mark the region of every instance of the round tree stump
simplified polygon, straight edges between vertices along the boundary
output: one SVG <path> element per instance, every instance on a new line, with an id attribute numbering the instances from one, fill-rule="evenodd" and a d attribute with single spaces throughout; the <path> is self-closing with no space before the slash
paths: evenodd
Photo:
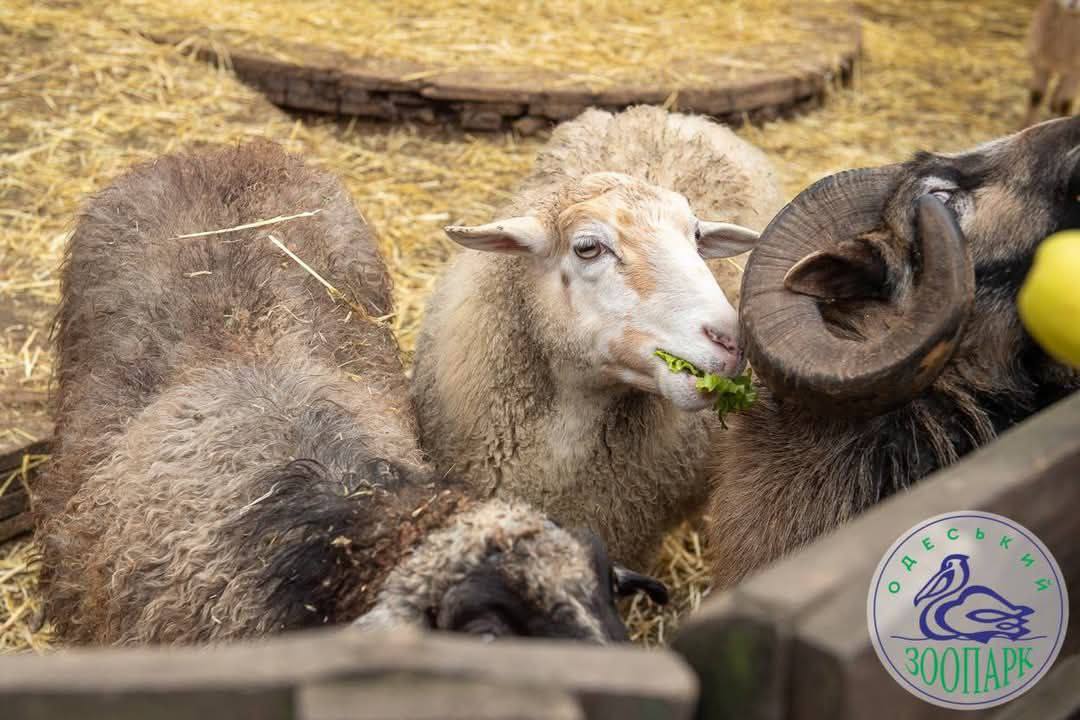
<path id="1" fill-rule="evenodd" d="M 190 48 L 200 59 L 232 68 L 241 80 L 264 93 L 274 104 L 291 109 L 388 120 L 411 120 L 425 123 L 450 122 L 470 130 L 500 130 L 512 127 L 522 134 L 532 134 L 553 123 L 572 118 L 591 106 L 616 111 L 635 104 L 662 105 L 682 111 L 707 114 L 729 124 L 767 121 L 820 105 L 831 88 L 850 84 L 860 55 L 862 35 L 854 16 L 812 20 L 819 28 L 818 37 L 829 39 L 820 47 L 808 46 L 796 55 L 801 59 L 765 70 L 733 68 L 726 60 L 702 58 L 691 67 L 676 67 L 673 74 L 696 78 L 717 78 L 714 82 L 695 81 L 684 86 L 672 84 L 613 84 L 598 89 L 554 71 L 482 68 L 432 68 L 408 61 L 372 58 L 358 59 L 339 51 L 280 40 L 281 60 L 266 52 L 231 46 L 206 30 L 149 35 L 155 41 Z"/>

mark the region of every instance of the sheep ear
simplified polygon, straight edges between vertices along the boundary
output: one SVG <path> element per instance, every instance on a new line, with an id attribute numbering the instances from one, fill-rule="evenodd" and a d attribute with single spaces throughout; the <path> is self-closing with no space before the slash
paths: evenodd
<path id="1" fill-rule="evenodd" d="M 450 239 L 467 248 L 483 251 L 519 254 L 532 254 L 543 255 L 548 252 L 550 245 L 547 232 L 542 223 L 534 216 L 519 216 L 477 226 L 449 226 L 443 229 Z"/>
<path id="2" fill-rule="evenodd" d="M 887 268 L 882 257 L 870 243 L 863 241 L 845 241 L 830 249 L 811 253 L 800 260 L 786 273 L 784 280 L 785 288 L 792 292 L 827 300 L 880 298 L 886 295 Z"/>
<path id="3" fill-rule="evenodd" d="M 698 248 L 702 256 L 706 258 L 722 258 L 737 255 L 751 250 L 759 238 L 759 232 L 734 224 L 719 222 L 699 221 L 698 228 Z"/>
<path id="4" fill-rule="evenodd" d="M 651 577 L 637 573 L 615 564 L 613 571 L 614 590 L 616 597 L 621 598 L 630 597 L 640 592 L 644 592 L 653 602 L 659 605 L 665 605 L 669 600 L 669 591 L 664 583 Z"/>

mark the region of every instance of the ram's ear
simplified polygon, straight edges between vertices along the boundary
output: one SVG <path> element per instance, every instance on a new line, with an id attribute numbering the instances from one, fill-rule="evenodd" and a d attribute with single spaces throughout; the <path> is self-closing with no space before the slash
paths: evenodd
<path id="1" fill-rule="evenodd" d="M 450 239 L 465 247 L 476 250 L 492 252 L 545 255 L 549 250 L 551 245 L 546 228 L 535 216 L 519 216 L 477 226 L 449 226 L 443 229 Z"/>
<path id="2" fill-rule="evenodd" d="M 791 267 L 784 279 L 785 288 L 792 292 L 807 295 L 825 300 L 839 300 L 881 298 L 887 295 L 887 267 L 878 250 L 869 242 L 858 240 L 840 242 L 833 248 L 814 252 L 804 257 Z"/>

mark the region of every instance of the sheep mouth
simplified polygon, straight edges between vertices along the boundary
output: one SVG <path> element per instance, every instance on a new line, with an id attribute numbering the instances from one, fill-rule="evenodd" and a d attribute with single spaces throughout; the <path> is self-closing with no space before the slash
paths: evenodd
<path id="1" fill-rule="evenodd" d="M 653 353 L 654 358 L 664 369 L 668 373 L 681 374 L 688 378 L 696 380 L 707 375 L 718 375 L 726 377 L 732 377 L 744 371 L 746 364 L 745 355 L 741 351 L 725 358 L 716 357 L 708 359 L 704 363 L 688 360 L 685 356 L 660 348 L 656 348 Z"/>

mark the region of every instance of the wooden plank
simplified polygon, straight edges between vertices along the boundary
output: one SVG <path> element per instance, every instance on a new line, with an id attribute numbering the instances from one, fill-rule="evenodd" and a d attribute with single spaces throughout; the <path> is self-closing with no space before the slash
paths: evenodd
<path id="1" fill-rule="evenodd" d="M 75 649 L 51 656 L 0 657 L 0 703 L 6 720 L 20 720 L 71 707 L 71 698 L 91 698 L 127 713 L 125 702 L 142 703 L 148 698 L 219 698 L 225 708 L 246 708 L 245 702 L 278 704 L 284 692 L 303 708 L 332 707 L 318 704 L 331 692 L 327 683 L 382 682 L 390 678 L 415 677 L 419 693 L 427 680 L 478 682 L 501 688 L 559 691 L 579 704 L 587 718 L 656 719 L 680 720 L 692 716 L 698 686 L 694 677 L 680 657 L 665 651 L 645 652 L 630 645 L 592 646 L 568 642 L 511 640 L 487 643 L 471 638 L 403 631 L 379 634 L 340 629 L 302 632 L 257 642 L 198 648 L 155 648 Z"/>
<path id="2" fill-rule="evenodd" d="M 3 717 L 21 720 L 60 720 L 70 718 L 82 720 L 207 720 L 219 718 L 233 720 L 293 720 L 296 716 L 291 692 L 285 689 L 238 692 L 206 691 L 195 689 L 186 689 L 170 693 L 167 697 L 154 693 L 133 693 L 117 695 L 88 690 L 62 694 L 25 694 L 4 705 Z"/>
<path id="3" fill-rule="evenodd" d="M 763 607 L 743 603 L 734 593 L 724 593 L 706 603 L 692 616 L 673 641 L 673 649 L 684 657 L 697 674 L 701 690 L 696 718 L 736 718 L 750 720 L 783 720 L 785 707 L 787 647 L 785 634 Z"/>
<path id="4" fill-rule="evenodd" d="M 44 422 L 34 428 L 41 439 L 36 439 L 29 442 L 25 442 L 0 453 L 0 475 L 6 476 L 9 472 L 17 470 L 22 467 L 24 455 L 48 455 L 51 441 L 43 430 L 47 428 L 51 431 L 51 423 Z M 0 517 L 5 516 L 0 511 Z"/>
<path id="5" fill-rule="evenodd" d="M 1068 658 L 1059 658 L 1053 670 L 1025 695 L 1003 706 L 993 716 L 993 720 L 1077 720 L 1080 716 L 1080 655 L 1075 655 Z"/>
<path id="6" fill-rule="evenodd" d="M 0 543 L 6 542 L 29 532 L 33 529 L 33 522 L 28 505 L 25 510 L 14 516 L 0 521 Z"/>
<path id="7" fill-rule="evenodd" d="M 377 681 L 316 683 L 301 688 L 297 698 L 297 719 L 306 720 L 582 720 L 586 717 L 579 703 L 567 693 L 556 689 L 506 687 L 484 682 L 396 676 Z"/>
<path id="8" fill-rule="evenodd" d="M 927 517 L 961 509 L 982 510 L 1004 514 L 1031 529 L 1054 553 L 1071 587 L 1080 588 L 1080 528 L 1076 511 L 1080 503 L 1080 392 L 1016 427 L 961 462 L 920 482 L 913 490 L 882 503 L 839 530 L 753 576 L 738 587 L 707 602 L 675 638 L 674 648 L 685 655 L 702 680 L 702 717 L 795 718 L 928 717 L 933 708 L 906 692 L 887 675 L 874 654 L 865 621 L 865 604 L 871 576 L 884 551 L 908 528 Z M 735 646 L 748 631 L 753 626 L 753 657 L 767 682 L 746 679 L 743 667 L 720 655 L 708 655 L 701 648 Z M 1062 653 L 1066 655 L 1077 648 L 1080 631 L 1074 622 Z M 1080 592 L 1071 593 L 1070 614 L 1080 617 Z M 729 696 L 733 686 L 739 690 L 736 700 Z"/>
<path id="9" fill-rule="evenodd" d="M 29 506 L 28 497 L 26 491 L 20 483 L 12 483 L 0 498 L 0 522 L 20 514 L 26 510 Z M 0 541 L 2 541 L 3 535 L 0 531 Z"/>
<path id="10" fill-rule="evenodd" d="M 418 119 L 427 123 L 448 116 L 468 129 L 500 129 L 527 115 L 558 121 L 574 117 L 589 106 L 618 110 L 635 104 L 661 104 L 674 96 L 679 110 L 712 114 L 722 119 L 771 118 L 796 110 L 815 107 L 838 78 L 843 84 L 851 80 L 851 69 L 861 54 L 861 31 L 853 19 L 841 23 L 833 19 L 815 18 L 823 33 L 846 38 L 848 48 L 834 57 L 814 57 L 814 48 L 807 48 L 808 58 L 794 67 L 754 73 L 689 87 L 636 84 L 595 89 L 581 83 L 567 83 L 564 74 L 545 70 L 509 70 L 486 68 L 433 68 L 402 61 L 373 58 L 352 58 L 341 52 L 290 41 L 278 41 L 282 50 L 299 61 L 285 63 L 242 48 L 220 49 L 220 44 L 210 42 L 208 31 L 198 28 L 171 34 L 147 34 L 148 39 L 165 44 L 195 43 L 195 56 L 214 64 L 230 63 L 238 78 L 266 94 L 276 104 L 301 110 L 389 119 Z M 731 68 L 707 59 L 677 69 L 689 76 L 728 78 Z"/>
<path id="11" fill-rule="evenodd" d="M 33 530 L 33 524 L 30 512 L 29 497 L 20 480 L 16 478 L 0 496 L 0 544 Z M 0 484 L 4 483 L 13 472 L 17 472 L 22 466 L 24 455 L 48 455 L 50 442 L 46 440 L 40 440 L 14 449 L 9 449 L 0 456 Z M 52 426 L 49 422 L 42 420 L 40 427 Z M 31 470 L 31 477 L 36 473 Z"/>

